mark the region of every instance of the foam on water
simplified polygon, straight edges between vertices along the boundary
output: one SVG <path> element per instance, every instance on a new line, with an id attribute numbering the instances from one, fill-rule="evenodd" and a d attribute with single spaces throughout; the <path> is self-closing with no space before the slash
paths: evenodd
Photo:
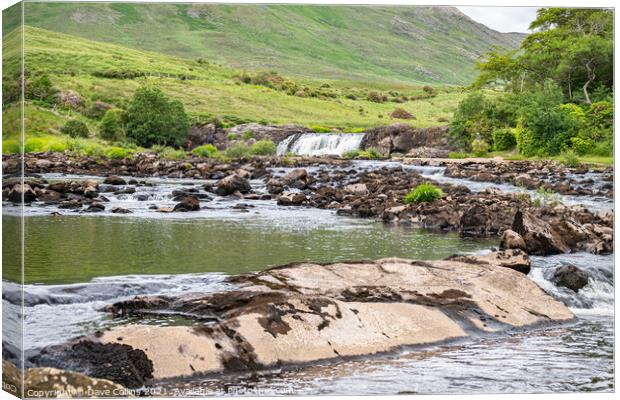
<path id="1" fill-rule="evenodd" d="M 307 134 L 293 135 L 289 136 L 278 144 L 277 151 L 277 155 L 285 155 L 289 153 L 293 153 L 297 155 L 308 155 L 312 156 L 327 155 L 341 155 L 350 151 L 358 150 L 365 134 L 363 133 L 328 134 L 326 133 L 305 133 Z"/>

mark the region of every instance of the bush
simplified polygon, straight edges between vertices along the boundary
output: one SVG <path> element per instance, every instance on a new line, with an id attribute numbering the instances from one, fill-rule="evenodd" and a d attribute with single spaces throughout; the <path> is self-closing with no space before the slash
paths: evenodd
<path id="1" fill-rule="evenodd" d="M 435 95 L 436 93 L 434 88 L 433 87 L 426 85 L 428 86 L 424 86 L 423 89 L 424 92 L 429 95 Z"/>
<path id="2" fill-rule="evenodd" d="M 255 138 L 255 134 L 254 132 L 250 130 L 247 130 L 243 132 L 242 135 L 243 140 L 247 140 Z"/>
<path id="3" fill-rule="evenodd" d="M 493 145 L 495 150 L 500 151 L 511 150 L 515 148 L 517 144 L 516 137 L 514 129 L 508 128 L 501 128 L 503 129 L 498 129 L 493 132 Z"/>
<path id="4" fill-rule="evenodd" d="M 186 155 L 185 151 L 176 149 L 168 146 L 169 147 L 165 147 L 159 151 L 159 154 L 161 158 L 172 160 L 178 160 L 183 159 L 187 156 Z"/>
<path id="5" fill-rule="evenodd" d="M 177 101 L 170 101 L 162 91 L 156 88 L 149 88 L 143 87 L 136 91 L 130 103 L 127 113 L 126 135 L 140 146 L 149 147 L 155 144 L 181 146 L 188 136 L 188 118 L 182 104 Z"/>
<path id="6" fill-rule="evenodd" d="M 238 137 L 238 135 L 234 133 L 229 133 L 227 136 L 228 140 L 236 140 Z"/>
<path id="7" fill-rule="evenodd" d="M 569 168 L 574 168 L 578 167 L 580 163 L 577 154 L 572 150 L 566 150 L 561 153 L 561 163 L 565 166 Z"/>
<path id="8" fill-rule="evenodd" d="M 226 157 L 233 158 L 245 158 L 251 156 L 251 150 L 249 146 L 244 143 L 236 143 L 226 149 L 224 153 Z"/>
<path id="9" fill-rule="evenodd" d="M 414 203 L 431 202 L 440 198 L 443 196 L 442 190 L 431 183 L 426 182 L 419 185 L 408 193 L 404 198 L 404 202 L 407 204 Z"/>
<path id="10" fill-rule="evenodd" d="M 251 153 L 254 155 L 272 155 L 276 154 L 276 145 L 272 141 L 268 140 L 260 140 L 253 144 L 251 148 Z"/>
<path id="11" fill-rule="evenodd" d="M 386 101 L 387 100 L 387 96 L 383 95 L 380 93 L 376 91 L 369 91 L 367 95 L 367 99 L 372 102 L 381 103 Z"/>
<path id="12" fill-rule="evenodd" d="M 217 154 L 219 151 L 214 145 L 210 144 L 206 144 L 195 148 L 191 151 L 194 155 L 202 157 L 209 158 Z"/>
<path id="13" fill-rule="evenodd" d="M 488 143 L 483 140 L 479 138 L 477 138 L 472 142 L 471 146 L 473 155 L 477 157 L 481 157 L 485 156 L 488 152 L 490 147 Z"/>
<path id="14" fill-rule="evenodd" d="M 413 115 L 403 108 L 398 107 L 393 110 L 389 115 L 393 118 L 398 119 L 416 119 Z"/>
<path id="15" fill-rule="evenodd" d="M 341 156 L 341 158 L 348 159 L 354 159 L 360 156 L 361 152 L 360 150 L 352 150 L 350 151 L 344 152 Z"/>
<path id="16" fill-rule="evenodd" d="M 111 105 L 106 103 L 99 100 L 96 100 L 87 110 L 82 113 L 89 118 L 94 119 L 100 120 L 105 114 L 109 110 L 113 108 Z"/>
<path id="17" fill-rule="evenodd" d="M 592 152 L 595 147 L 595 143 L 593 139 L 588 137 L 583 137 L 582 135 L 573 137 L 571 139 L 571 148 L 579 155 L 584 155 Z"/>
<path id="18" fill-rule="evenodd" d="M 112 159 L 123 159 L 131 155 L 134 151 L 120 147 L 111 147 L 105 151 L 105 156 Z"/>
<path id="19" fill-rule="evenodd" d="M 124 114 L 122 110 L 113 109 L 107 111 L 103 117 L 100 124 L 99 129 L 99 136 L 103 139 L 110 141 L 121 141 L 125 139 L 125 132 L 123 126 Z"/>
<path id="20" fill-rule="evenodd" d="M 448 158 L 453 159 L 464 159 L 469 157 L 469 154 L 464 152 L 450 152 L 448 156 Z"/>
<path id="21" fill-rule="evenodd" d="M 366 150 L 361 152 L 359 156 L 360 157 L 366 158 L 372 160 L 384 159 L 384 155 L 375 148 L 370 148 Z"/>
<path id="22" fill-rule="evenodd" d="M 73 138 L 87 138 L 89 135 L 88 127 L 82 122 L 77 120 L 70 120 L 60 129 L 61 133 L 68 135 Z"/>
<path id="23" fill-rule="evenodd" d="M 4 140 L 2 143 L 2 154 L 14 154 L 21 153 L 21 143 L 17 140 Z"/>
<path id="24" fill-rule="evenodd" d="M 50 104 L 55 101 L 55 97 L 58 92 L 58 89 L 54 87 L 51 81 L 48 76 L 44 74 L 45 75 L 36 76 L 31 78 L 27 78 L 25 82 L 25 99 L 39 100 Z"/>

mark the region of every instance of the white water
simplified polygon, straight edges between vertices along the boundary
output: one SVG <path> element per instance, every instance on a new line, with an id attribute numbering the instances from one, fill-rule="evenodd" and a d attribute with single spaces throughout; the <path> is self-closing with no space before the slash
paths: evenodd
<path id="1" fill-rule="evenodd" d="M 277 151 L 277 155 L 285 155 L 288 153 L 293 153 L 297 155 L 308 155 L 312 156 L 325 155 L 341 155 L 350 151 L 358 150 L 365 135 L 364 133 L 329 134 L 323 133 L 308 133 L 300 135 L 291 135 L 278 144 Z"/>

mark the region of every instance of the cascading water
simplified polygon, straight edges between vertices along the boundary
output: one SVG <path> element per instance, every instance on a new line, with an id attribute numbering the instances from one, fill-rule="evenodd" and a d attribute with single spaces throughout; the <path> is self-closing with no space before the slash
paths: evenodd
<path id="1" fill-rule="evenodd" d="M 336 134 L 314 133 L 299 134 L 295 134 L 288 137 L 278 144 L 277 151 L 277 155 L 285 155 L 289 153 L 293 153 L 297 155 L 309 155 L 313 156 L 324 155 L 341 155 L 349 151 L 358 150 L 366 133 L 352 133 Z"/>

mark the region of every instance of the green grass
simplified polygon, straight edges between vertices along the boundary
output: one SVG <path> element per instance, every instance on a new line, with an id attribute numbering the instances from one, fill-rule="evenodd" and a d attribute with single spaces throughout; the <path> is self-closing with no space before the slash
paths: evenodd
<path id="1" fill-rule="evenodd" d="M 422 87 L 408 84 L 365 83 L 346 81 L 330 81 L 328 90 L 341 96 L 334 98 L 328 97 L 304 98 L 266 87 L 241 83 L 235 78 L 241 71 L 160 54 L 138 51 L 114 45 L 95 42 L 71 36 L 30 27 L 25 27 L 26 71 L 46 71 L 54 85 L 61 90 L 73 90 L 85 99 L 86 107 L 99 100 L 124 108 L 136 89 L 143 85 L 159 86 L 169 97 L 182 101 L 191 117 L 202 119 L 217 117 L 235 123 L 266 120 L 278 124 L 292 123 L 329 130 L 350 132 L 401 121 L 387 117 L 397 102 L 375 103 L 363 99 L 351 100 L 341 94 L 357 90 L 364 93 L 371 89 L 385 92 L 394 91 L 411 97 L 422 92 Z M 438 87 L 439 94 L 433 98 L 399 103 L 418 118 L 407 122 L 416 127 L 429 127 L 445 124 L 441 119 L 450 118 L 464 94 L 452 87 Z M 47 134 L 50 128 L 59 129 L 63 121 L 73 118 L 85 122 L 92 133 L 98 129 L 98 121 L 90 120 L 75 110 L 51 109 L 29 102 L 26 109 L 26 118 L 32 120 L 26 134 Z M 19 36 L 13 32 L 5 37 L 3 45 L 9 52 L 5 63 L 10 67 L 5 74 L 20 65 L 15 59 L 20 53 L 10 52 L 11 48 L 18 45 Z M 150 76 L 128 79 L 113 79 L 96 76 L 103 71 L 136 71 Z M 284 77 L 294 80 L 295 84 L 318 89 L 329 81 Z M 17 122 L 14 107 L 9 106 L 4 112 L 9 125 Z M 4 132 L 14 132 L 17 128 L 11 127 Z"/>
<path id="2" fill-rule="evenodd" d="M 222 64 L 240 69 L 261 70 L 275 69 L 288 75 L 359 81 L 398 81 L 416 84 L 429 83 L 468 84 L 476 75 L 473 65 L 475 58 L 493 48 L 516 49 L 523 35 L 494 32 L 466 18 L 454 8 L 391 6 L 231 5 L 205 4 L 187 4 L 49 3 L 25 3 L 26 25 L 42 28 L 137 49 L 157 52 L 192 59 L 200 58 L 214 64 Z"/>

